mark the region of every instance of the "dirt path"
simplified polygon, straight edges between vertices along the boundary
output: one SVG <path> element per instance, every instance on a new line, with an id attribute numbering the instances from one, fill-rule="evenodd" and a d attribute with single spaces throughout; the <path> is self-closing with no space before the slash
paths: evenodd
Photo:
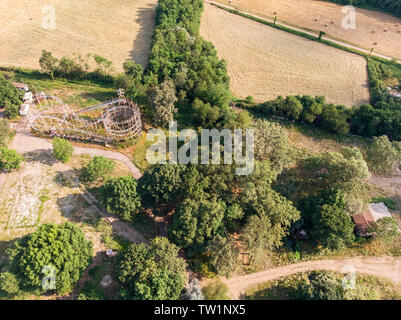
<path id="1" fill-rule="evenodd" d="M 333 43 L 352 49 L 357 50 L 366 54 L 370 53 L 371 51 L 355 45 L 352 45 L 342 41 L 336 40 L 327 36 L 323 36 L 323 38 Z M 315 37 L 318 35 L 317 33 L 308 31 L 302 28 L 296 27 L 280 22 L 276 22 L 276 25 L 284 26 L 284 27 L 310 35 Z M 250 13 L 249 11 L 241 9 L 239 12 L 244 13 L 259 19 L 264 20 L 271 23 L 274 21 L 273 20 L 256 14 Z M 206 0 L 205 2 L 216 5 L 226 8 L 230 9 L 235 10 L 236 8 L 216 1 Z M 392 57 L 388 56 L 374 52 L 371 55 L 388 60 L 392 60 Z M 401 64 L 401 59 L 397 61 Z"/>
<path id="2" fill-rule="evenodd" d="M 324 270 L 340 272 L 346 272 L 346 268 L 353 267 L 356 273 L 368 274 L 374 276 L 386 278 L 396 283 L 401 283 L 401 258 L 383 256 L 381 257 L 364 257 L 348 258 L 332 260 L 326 260 L 308 261 L 271 269 L 264 271 L 242 276 L 238 276 L 223 280 L 227 285 L 229 289 L 229 293 L 232 299 L 240 299 L 248 287 L 254 285 L 287 276 L 301 272 L 316 270 Z"/>
<path id="3" fill-rule="evenodd" d="M 82 195 L 88 203 L 94 205 L 101 216 L 107 219 L 107 221 L 111 224 L 113 231 L 128 240 L 135 243 L 146 243 L 148 242 L 140 232 L 131 227 L 129 223 L 122 221 L 115 216 L 110 214 L 100 205 L 95 197 L 83 188 L 81 188 L 83 193 Z M 16 127 L 16 134 L 12 142 L 10 147 L 20 153 L 23 154 L 30 152 L 51 152 L 52 148 L 52 144 L 50 140 L 45 139 L 32 136 L 23 122 L 20 122 Z M 95 156 L 101 156 L 122 162 L 124 164 L 128 167 L 133 176 L 137 179 L 141 177 L 141 173 L 126 156 L 118 152 L 86 147 L 74 146 L 74 154 L 89 154 Z M 0 179 L 0 191 L 6 178 L 6 174 L 1 174 Z"/>
<path id="4" fill-rule="evenodd" d="M 22 154 L 30 152 L 38 151 L 51 152 L 52 148 L 52 144 L 50 140 L 36 137 L 32 136 L 27 130 L 26 128 L 20 125 L 17 131 L 12 143 L 10 147 L 18 152 Z M 132 174 L 136 178 L 134 179 L 139 179 L 142 175 L 137 167 L 131 162 L 129 158 L 122 154 L 118 152 L 86 147 L 74 146 L 74 154 L 78 155 L 85 154 L 89 154 L 93 156 L 103 156 L 107 158 L 119 161 L 126 165 Z"/>

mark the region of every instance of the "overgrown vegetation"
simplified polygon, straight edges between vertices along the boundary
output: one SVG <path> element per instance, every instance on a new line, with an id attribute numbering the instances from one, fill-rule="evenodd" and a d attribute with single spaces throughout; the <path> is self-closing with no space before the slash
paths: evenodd
<path id="1" fill-rule="evenodd" d="M 73 151 L 73 147 L 70 142 L 61 138 L 57 137 L 55 138 L 54 138 L 52 143 L 53 147 L 53 155 L 63 163 L 67 163 L 70 159 L 72 155 Z"/>

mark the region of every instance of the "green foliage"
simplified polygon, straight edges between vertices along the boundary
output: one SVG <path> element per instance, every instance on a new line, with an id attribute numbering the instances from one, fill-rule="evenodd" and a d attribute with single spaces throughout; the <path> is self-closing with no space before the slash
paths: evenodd
<path id="1" fill-rule="evenodd" d="M 285 167 L 288 167 L 293 161 L 294 151 L 288 140 L 285 130 L 279 125 L 273 122 L 262 120 L 256 120 L 255 141 L 255 158 L 258 160 L 268 160 L 271 164 L 273 169 L 279 172 Z"/>
<path id="2" fill-rule="evenodd" d="M 204 40 L 198 35 L 203 4 L 202 0 L 160 0 L 157 11 L 156 26 L 154 33 L 152 46 L 149 57 L 149 64 L 144 79 L 145 83 L 152 84 L 162 83 L 168 78 L 173 80 L 179 96 L 178 107 L 187 110 L 195 107 L 194 112 L 197 116 L 195 120 L 199 124 L 203 121 L 215 124 L 226 121 L 233 113 L 227 105 L 230 99 L 229 86 L 229 80 L 225 62 L 219 59 L 216 51 L 211 43 Z M 204 103 L 203 106 L 199 103 L 193 104 L 196 97 Z M 216 106 L 219 110 L 219 117 L 216 118 L 217 111 Z M 194 119 L 190 119 L 191 124 Z"/>
<path id="3" fill-rule="evenodd" d="M 44 50 L 42 50 L 42 53 L 40 59 L 39 58 L 39 63 L 43 71 L 47 73 L 51 76 L 52 80 L 54 80 L 54 72 L 56 71 L 58 63 L 58 59 L 54 58 L 51 52 Z"/>
<path id="4" fill-rule="evenodd" d="M 100 156 L 96 156 L 91 159 L 91 161 L 86 165 L 84 175 L 87 180 L 91 182 L 94 182 L 101 179 L 104 180 L 113 172 L 115 165 L 113 161 L 105 158 L 106 157 Z"/>
<path id="5" fill-rule="evenodd" d="M 5 114 L 8 118 L 12 119 L 16 118 L 19 114 L 19 108 L 22 103 L 22 93 L 16 88 L 14 86 L 11 82 L 6 79 L 2 73 L 0 73 L 0 106 L 5 106 Z"/>
<path id="6" fill-rule="evenodd" d="M 182 182 L 182 175 L 185 169 L 184 165 L 170 165 L 158 164 L 150 167 L 146 170 L 144 174 L 139 180 L 139 188 L 144 206 L 150 208 L 160 208 L 174 200 L 180 193 Z"/>
<path id="7" fill-rule="evenodd" d="M 0 293 L 2 293 L 9 297 L 12 296 L 16 295 L 19 291 L 19 283 L 17 277 L 13 274 L 9 272 L 2 272 L 4 273 L 0 273 Z"/>
<path id="8" fill-rule="evenodd" d="M 379 219 L 374 223 L 372 223 L 369 227 L 369 232 L 373 234 L 373 236 L 377 237 L 383 240 L 388 241 L 393 239 L 399 235 L 399 229 L 397 221 L 393 218 L 388 217 L 384 217 L 384 218 Z"/>
<path id="9" fill-rule="evenodd" d="M 58 159 L 64 163 L 67 163 L 70 159 L 72 155 L 73 151 L 73 147 L 70 142 L 61 138 L 57 137 L 53 139 L 53 155 Z"/>
<path id="10" fill-rule="evenodd" d="M 342 286 L 340 281 L 331 273 L 326 271 L 311 271 L 308 276 L 309 284 L 299 287 L 299 295 L 304 297 L 309 300 L 344 300 L 344 290 Z"/>
<path id="11" fill-rule="evenodd" d="M 22 161 L 24 160 L 22 156 L 18 154 L 18 152 L 12 149 L 9 149 L 5 147 L 0 147 L 0 169 L 2 170 L 9 171 L 19 169 L 20 166 Z"/>
<path id="12" fill-rule="evenodd" d="M 231 276 L 239 262 L 238 255 L 239 257 L 239 250 L 233 239 L 216 235 L 210 242 L 209 240 L 206 250 L 210 253 L 211 257 L 210 261 L 216 271 L 218 275 L 229 277 Z"/>
<path id="13" fill-rule="evenodd" d="M 10 137 L 11 131 L 9 123 L 9 121 L 5 119 L 0 119 L 0 147 L 6 147 L 6 143 L 8 142 L 8 138 Z"/>
<path id="14" fill-rule="evenodd" d="M 138 189 L 137 182 L 132 176 L 124 176 L 109 180 L 108 180 L 102 188 L 102 204 L 106 207 L 107 211 L 118 216 L 119 216 L 125 220 L 131 220 L 133 215 L 133 214 L 137 213 L 140 208 L 141 204 L 140 198 L 137 189 Z"/>
<path id="15" fill-rule="evenodd" d="M 374 137 L 372 142 L 369 146 L 366 153 L 369 166 L 372 171 L 379 174 L 388 174 L 392 172 L 395 164 L 398 160 L 397 152 L 393 145 L 389 140 L 387 136 L 382 136 L 378 137 Z"/>
<path id="16" fill-rule="evenodd" d="M 340 249 L 352 244 L 355 239 L 354 233 L 354 224 L 350 216 L 345 210 L 345 202 L 344 197 L 340 192 L 333 190 L 323 192 L 317 196 L 309 197 L 303 200 L 302 216 L 305 222 L 305 226 L 311 237 L 315 241 L 331 249 Z"/>
<path id="17" fill-rule="evenodd" d="M 204 249 L 207 241 L 214 238 L 223 224 L 224 214 L 226 210 L 226 206 L 224 202 L 220 201 L 215 197 L 213 197 L 209 200 L 204 197 L 200 199 L 185 199 L 178 207 L 173 218 L 173 223 L 169 231 L 169 235 L 173 242 L 183 248 L 187 249 L 190 255 L 200 252 Z"/>
<path id="18" fill-rule="evenodd" d="M 228 288 L 226 284 L 222 282 L 220 278 L 216 278 L 210 282 L 205 286 L 202 288 L 202 292 L 204 296 L 205 300 L 231 300 L 228 296 Z"/>
<path id="19" fill-rule="evenodd" d="M 118 278 L 121 284 L 121 293 L 122 297 L 128 299 L 151 300 L 177 300 L 180 296 L 187 281 L 186 269 L 186 264 L 184 260 L 178 256 L 179 248 L 161 236 L 153 239 L 148 247 L 143 244 L 132 244 L 120 259 L 118 271 Z"/>
<path id="20" fill-rule="evenodd" d="M 174 119 L 174 115 L 177 111 L 174 105 L 177 100 L 175 87 L 174 82 L 170 79 L 166 79 L 161 83 L 159 87 L 155 87 L 151 90 L 150 99 L 151 106 L 153 113 L 153 121 L 156 126 L 167 127 L 169 122 Z"/>
<path id="21" fill-rule="evenodd" d="M 280 96 L 277 99 L 260 104 L 256 106 L 255 110 L 263 115 L 285 117 L 292 120 L 299 121 L 304 121 L 313 124 L 331 132 L 339 134 L 344 134 L 349 132 L 349 126 L 347 122 L 349 111 L 342 105 L 336 106 L 332 104 L 327 104 L 324 97 L 318 96 L 314 98 L 305 94 L 304 96 L 289 96 L 285 99 Z"/>
<path id="22" fill-rule="evenodd" d="M 12 264 L 12 269 L 19 279 L 22 287 L 32 290 L 38 289 L 42 291 L 42 280 L 44 277 L 44 267 L 50 266 L 55 268 L 56 276 L 56 292 L 60 294 L 65 294 L 71 291 L 73 286 L 79 279 L 83 271 L 87 268 L 90 263 L 92 255 L 92 243 L 86 239 L 84 234 L 80 228 L 70 223 L 65 223 L 60 225 L 46 224 L 42 225 L 33 233 L 28 235 L 21 239 L 16 243 L 14 248 L 9 251 L 9 257 Z"/>

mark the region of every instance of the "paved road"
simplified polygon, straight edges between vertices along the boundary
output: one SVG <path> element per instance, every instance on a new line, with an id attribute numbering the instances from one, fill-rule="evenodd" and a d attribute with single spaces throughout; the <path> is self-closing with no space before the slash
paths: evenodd
<path id="1" fill-rule="evenodd" d="M 371 51 L 354 45 L 353 45 L 337 40 L 331 38 L 327 36 L 323 36 L 322 38 L 326 39 L 326 40 L 339 45 L 352 49 L 357 50 L 368 55 Z M 291 29 L 295 31 L 298 31 L 316 37 L 319 35 L 317 33 L 308 31 L 304 29 L 296 27 L 286 24 L 280 22 L 276 22 L 276 25 L 282 26 Z M 272 23 L 274 22 L 274 20 L 251 13 L 247 11 L 238 9 L 238 12 L 246 14 L 265 21 Z M 226 8 L 234 10 L 238 8 L 231 6 L 214 1 L 210 0 L 206 0 L 204 1 L 210 4 L 214 4 Z M 375 56 L 387 60 L 392 60 L 392 57 L 373 52 L 372 52 L 371 56 Z M 401 63 L 401 60 L 398 60 L 398 63 Z"/>
<path id="2" fill-rule="evenodd" d="M 275 268 L 260 272 L 242 276 L 238 276 L 223 280 L 227 285 L 229 289 L 229 293 L 232 299 L 240 299 L 245 290 L 250 286 L 280 278 L 301 272 L 316 270 L 327 270 L 331 271 L 344 272 L 344 267 L 348 266 L 352 266 L 357 273 L 366 274 L 386 278 L 396 283 L 401 283 L 401 258 L 397 258 L 385 256 L 380 256 L 378 257 L 360 257 L 340 259 L 308 261 Z"/>

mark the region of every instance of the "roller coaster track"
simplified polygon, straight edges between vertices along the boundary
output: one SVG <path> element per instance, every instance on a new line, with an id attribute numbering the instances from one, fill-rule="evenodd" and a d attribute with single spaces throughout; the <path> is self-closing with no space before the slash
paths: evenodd
<path id="1" fill-rule="evenodd" d="M 32 130 L 38 133 L 51 136 L 56 136 L 74 140 L 105 143 L 126 140 L 134 137 L 141 133 L 142 127 L 140 112 L 136 104 L 129 100 L 123 97 L 104 102 L 98 105 L 76 111 L 71 110 L 71 108 L 56 96 L 46 95 L 37 95 L 33 101 L 28 116 L 30 126 Z"/>

